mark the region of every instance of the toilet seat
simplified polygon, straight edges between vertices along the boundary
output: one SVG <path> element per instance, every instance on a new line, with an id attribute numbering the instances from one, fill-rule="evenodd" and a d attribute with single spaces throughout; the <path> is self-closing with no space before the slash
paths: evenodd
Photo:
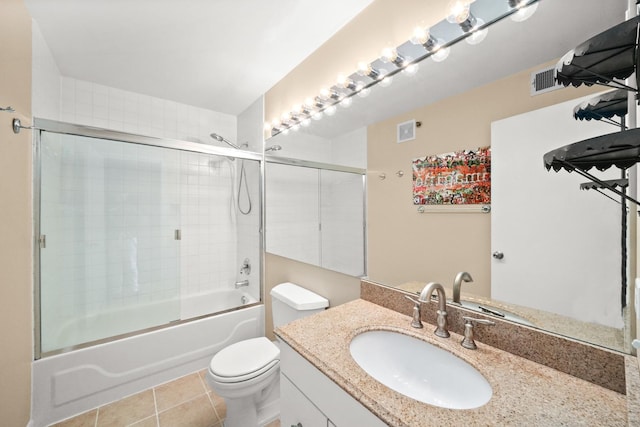
<path id="1" fill-rule="evenodd" d="M 209 373 L 214 380 L 221 383 L 234 383 L 246 381 L 261 375 L 278 365 L 280 357 L 280 351 L 278 347 L 265 337 L 259 337 L 238 342 L 227 347 L 217 353 L 212 359 L 209 366 Z"/>

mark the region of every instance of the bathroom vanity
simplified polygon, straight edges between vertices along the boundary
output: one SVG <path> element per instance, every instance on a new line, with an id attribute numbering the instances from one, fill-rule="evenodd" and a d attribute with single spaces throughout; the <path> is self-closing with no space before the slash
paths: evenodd
<path id="1" fill-rule="evenodd" d="M 364 300 L 359 299 L 276 329 L 276 333 L 282 343 L 281 377 L 282 397 L 281 421 L 283 426 L 297 425 L 308 426 L 346 426 L 357 425 L 380 426 L 483 425 L 592 425 L 626 426 L 637 414 L 625 395 L 479 342 L 477 351 L 461 347 L 462 336 L 452 332 L 450 338 L 438 338 L 433 333 L 434 326 L 426 323 L 422 330 L 410 327 L 411 317 Z M 442 408 L 417 401 L 390 389 L 373 379 L 352 358 L 349 348 L 353 337 L 370 330 L 384 330 L 408 335 L 425 341 L 452 353 L 472 366 L 484 376 L 491 386 L 493 393 L 488 403 L 475 409 L 460 410 Z M 416 360 L 412 367 L 416 371 L 432 369 L 428 360 Z M 626 381 L 638 381 L 637 368 L 634 377 Z M 636 362 L 630 356 L 626 362 Z"/>

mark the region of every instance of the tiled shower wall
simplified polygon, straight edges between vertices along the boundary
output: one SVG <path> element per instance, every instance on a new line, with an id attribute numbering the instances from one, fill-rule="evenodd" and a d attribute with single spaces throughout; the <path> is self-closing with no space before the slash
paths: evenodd
<path id="1" fill-rule="evenodd" d="M 180 157 L 171 163 L 173 178 L 179 183 L 174 194 L 179 194 L 179 214 L 183 239 L 179 254 L 180 291 L 183 295 L 201 293 L 220 288 L 232 288 L 237 276 L 241 262 L 246 257 L 255 256 L 254 288 L 251 293 L 259 297 L 259 251 L 258 226 L 259 212 L 257 163 L 245 160 L 253 207 L 253 216 L 239 220 L 232 210 L 236 203 L 240 163 L 223 158 L 212 161 L 209 156 L 174 152 Z M 150 136 L 200 142 L 212 143 L 209 133 L 216 132 L 235 142 L 237 134 L 237 120 L 235 116 L 67 77 L 61 75 L 42 36 L 34 22 L 33 43 L 34 66 L 33 73 L 33 112 L 36 117 Z M 134 153 L 138 149 L 133 146 L 127 148 L 120 161 L 131 163 L 141 161 L 148 154 Z M 140 169 L 141 185 L 149 185 L 154 188 L 141 189 L 140 195 L 157 193 L 154 180 L 143 178 L 145 165 L 137 165 Z M 89 298 L 94 307 L 111 305 L 113 301 L 98 299 L 97 293 Z M 119 165 L 115 171 L 105 172 L 103 179 L 117 181 Z M 261 139 L 251 142 L 251 150 L 261 150 Z M 261 115 L 262 105 L 260 101 L 251 116 Z M 255 228 L 252 232 L 238 231 L 247 226 Z M 257 123 L 258 133 L 262 128 L 262 121 L 260 117 Z M 238 247 L 252 255 L 238 253 Z M 212 245 L 213 241 L 225 243 L 217 246 Z M 158 178 L 168 172 L 159 172 Z M 104 171 L 110 170 L 106 163 Z M 246 243 L 237 240 L 248 239 Z M 114 146 L 115 151 L 123 150 Z"/>

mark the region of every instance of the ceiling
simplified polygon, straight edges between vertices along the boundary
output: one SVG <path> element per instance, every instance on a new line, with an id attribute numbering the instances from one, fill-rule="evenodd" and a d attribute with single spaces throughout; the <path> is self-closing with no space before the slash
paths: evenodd
<path id="1" fill-rule="evenodd" d="M 234 115 L 243 111 L 374 0 L 79 0 L 25 0 L 28 9 L 42 32 L 62 75 Z"/>

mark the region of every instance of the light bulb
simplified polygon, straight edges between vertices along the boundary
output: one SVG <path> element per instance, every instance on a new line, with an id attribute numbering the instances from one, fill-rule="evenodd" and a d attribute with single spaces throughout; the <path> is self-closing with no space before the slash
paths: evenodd
<path id="1" fill-rule="evenodd" d="M 364 88 L 358 92 L 358 96 L 362 98 L 364 98 L 368 97 L 371 91 L 371 89 L 369 88 Z"/>
<path id="2" fill-rule="evenodd" d="M 280 127 L 281 123 L 279 120 L 275 119 L 273 120 L 272 120 L 271 124 L 273 128 L 277 128 L 276 129 Z"/>
<path id="3" fill-rule="evenodd" d="M 320 91 L 320 96 L 325 99 L 327 99 L 330 97 L 331 93 L 328 88 L 322 88 Z"/>
<path id="4" fill-rule="evenodd" d="M 450 49 L 451 48 L 448 47 L 444 48 L 440 48 L 434 52 L 431 56 L 431 59 L 436 62 L 440 62 L 444 61 L 449 55 L 450 53 Z"/>
<path id="5" fill-rule="evenodd" d="M 345 88 L 353 91 L 356 90 L 356 86 L 354 82 L 349 78 L 341 74 L 338 76 L 337 83 L 338 85 Z"/>
<path id="6" fill-rule="evenodd" d="M 301 125 L 304 127 L 308 127 L 311 123 L 311 119 L 310 118 L 306 118 L 301 121 Z"/>
<path id="7" fill-rule="evenodd" d="M 447 9 L 448 9 L 449 13 L 447 17 L 447 21 L 457 24 L 461 24 L 467 20 L 471 16 L 470 11 L 470 5 L 471 1 L 467 0 L 453 0 L 449 2 Z"/>
<path id="8" fill-rule="evenodd" d="M 311 97 L 307 97 L 304 102 L 303 108 L 307 111 L 309 111 L 315 106 L 315 102 L 314 101 Z"/>
<path id="9" fill-rule="evenodd" d="M 285 135 L 287 135 L 289 132 L 289 128 L 285 128 L 283 129 L 282 129 L 281 133 Z"/>
<path id="10" fill-rule="evenodd" d="M 288 112 L 286 112 L 281 115 L 281 120 L 283 123 L 289 121 L 291 118 L 291 114 Z"/>
<path id="11" fill-rule="evenodd" d="M 358 65 L 358 74 L 364 77 L 369 77 L 375 80 L 376 79 L 378 78 L 379 74 L 378 70 L 374 69 L 371 65 L 365 62 L 359 62 Z"/>
<path id="12" fill-rule="evenodd" d="M 365 83 L 359 80 L 356 84 L 356 91 L 358 95 L 359 96 L 363 98 L 367 97 L 368 96 L 370 92 L 370 88 L 367 88 Z"/>
<path id="13" fill-rule="evenodd" d="M 265 122 L 263 127 L 264 131 L 270 131 L 272 128 L 272 124 L 268 122 Z"/>
<path id="14" fill-rule="evenodd" d="M 382 87 L 386 87 L 390 86 L 393 80 L 393 77 L 391 76 L 385 76 L 379 81 L 379 85 Z"/>
<path id="15" fill-rule="evenodd" d="M 403 62 L 402 66 L 404 67 L 402 71 L 405 74 L 411 76 L 416 74 L 418 70 L 419 67 L 417 63 L 412 63 L 414 58 L 406 57 Z"/>
<path id="16" fill-rule="evenodd" d="M 516 22 L 522 22 L 530 18 L 536 11 L 538 7 L 538 3 L 534 3 L 524 7 L 519 7 L 518 11 L 511 15 L 511 19 Z"/>
<path id="17" fill-rule="evenodd" d="M 488 33 L 488 27 L 483 29 L 477 29 L 473 30 L 470 34 L 465 40 L 468 44 L 472 45 L 476 45 L 482 42 L 486 37 Z M 477 23 L 477 27 L 484 25 L 484 21 L 478 18 Z"/>
<path id="18" fill-rule="evenodd" d="M 337 110 L 335 105 L 332 105 L 328 107 L 324 110 L 324 113 L 328 116 L 332 116 L 336 113 L 336 109 Z"/>
<path id="19" fill-rule="evenodd" d="M 300 124 L 297 123 L 295 124 L 290 128 L 294 131 L 298 131 L 300 127 Z"/>
<path id="20" fill-rule="evenodd" d="M 387 47 L 382 50 L 381 55 L 381 60 L 386 63 L 394 62 L 397 59 L 398 55 L 396 50 L 392 48 Z"/>
<path id="21" fill-rule="evenodd" d="M 410 38 L 411 43 L 418 45 L 422 45 L 426 43 L 430 36 L 429 32 L 424 28 L 422 27 L 415 27 L 413 31 L 413 33 L 411 39 Z"/>
<path id="22" fill-rule="evenodd" d="M 322 111 L 316 111 L 312 116 L 313 119 L 315 120 L 319 120 L 321 119 L 323 115 Z"/>
<path id="23" fill-rule="evenodd" d="M 349 108 L 352 104 L 353 100 L 352 97 L 345 97 L 340 101 L 340 105 L 345 108 Z"/>

